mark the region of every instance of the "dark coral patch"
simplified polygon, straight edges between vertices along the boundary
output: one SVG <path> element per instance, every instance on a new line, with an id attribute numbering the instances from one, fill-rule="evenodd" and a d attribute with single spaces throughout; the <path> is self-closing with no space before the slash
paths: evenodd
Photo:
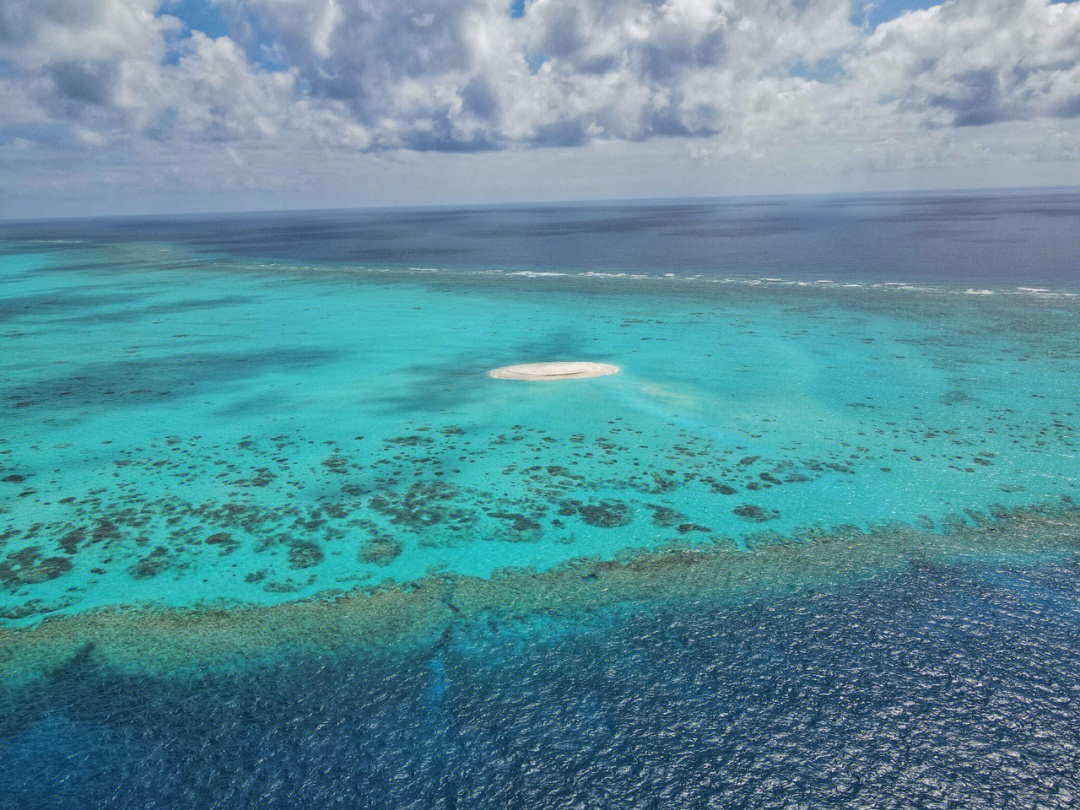
<path id="1" fill-rule="evenodd" d="M 617 501 L 604 501 L 594 504 L 585 504 L 578 500 L 564 501 L 560 506 L 559 515 L 568 516 L 577 513 L 586 524 L 603 528 L 609 528 L 627 525 L 632 522 L 632 514 L 627 504 Z"/>
<path id="2" fill-rule="evenodd" d="M 339 456 L 331 456 L 321 462 L 322 466 L 326 468 L 330 473 L 343 474 L 347 473 L 348 463 L 346 458 Z"/>
<path id="3" fill-rule="evenodd" d="M 750 504 L 742 504 L 732 510 L 735 515 L 747 521 L 758 523 L 765 522 L 779 517 L 779 512 L 776 510 L 769 510 Z"/>
<path id="4" fill-rule="evenodd" d="M 119 527 L 111 520 L 107 518 L 103 518 L 98 521 L 92 532 L 91 537 L 92 542 L 96 543 L 113 540 L 117 540 L 121 538 Z"/>
<path id="5" fill-rule="evenodd" d="M 169 557 L 167 549 L 162 546 L 158 546 L 149 554 L 128 568 L 128 575 L 134 579 L 145 579 L 154 577 L 172 567 L 173 563 Z"/>
<path id="6" fill-rule="evenodd" d="M 653 514 L 653 524 L 662 527 L 668 527 L 675 526 L 685 521 L 686 516 L 676 510 L 660 505 L 649 504 L 648 508 L 652 510 Z"/>
<path id="7" fill-rule="evenodd" d="M 219 546 L 219 554 L 222 556 L 229 554 L 236 550 L 239 544 L 228 532 L 219 532 L 213 534 L 206 538 L 205 542 L 209 545 Z"/>
<path id="8" fill-rule="evenodd" d="M 80 527 L 67 533 L 59 539 L 59 543 L 64 552 L 69 555 L 75 555 L 79 545 L 86 539 L 86 532 L 84 528 Z"/>
<path id="9" fill-rule="evenodd" d="M 314 566 L 322 562 L 324 558 L 322 550 L 313 542 L 300 540 L 291 542 L 287 556 L 289 567 L 293 569 L 302 569 Z"/>
<path id="10" fill-rule="evenodd" d="M 541 524 L 525 515 L 518 513 L 500 511 L 489 513 L 491 517 L 509 522 L 512 534 L 504 539 L 538 539 L 542 529 Z"/>
<path id="11" fill-rule="evenodd" d="M 370 498 L 368 504 L 371 509 L 389 518 L 391 523 L 419 533 L 430 527 L 449 521 L 459 528 L 475 522 L 475 517 L 468 509 L 452 508 L 450 502 L 461 495 L 456 488 L 443 482 L 413 483 L 405 493 L 387 492 Z"/>
<path id="12" fill-rule="evenodd" d="M 679 524 L 676 529 L 679 534 L 686 534 L 690 532 L 698 532 L 709 533 L 711 530 L 707 527 L 694 523 L 688 523 Z"/>
<path id="13" fill-rule="evenodd" d="M 16 588 L 23 585 L 42 583 L 64 575 L 73 568 L 69 560 L 62 557 L 42 557 L 37 547 L 32 546 L 9 554 L 0 564 L 0 581 L 10 588 Z"/>
<path id="14" fill-rule="evenodd" d="M 379 536 L 365 541 L 359 554 L 361 562 L 378 565 L 388 565 L 402 553 L 401 544 L 389 537 Z"/>

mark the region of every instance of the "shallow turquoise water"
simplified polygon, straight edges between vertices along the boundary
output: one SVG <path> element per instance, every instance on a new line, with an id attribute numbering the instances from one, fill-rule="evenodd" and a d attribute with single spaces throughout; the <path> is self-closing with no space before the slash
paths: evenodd
<path id="1" fill-rule="evenodd" d="M 1080 506 L 1076 505 L 1080 198 L 1075 192 L 287 215 L 0 225 L 0 762 L 0 808 L 253 808 L 882 807 L 1073 808 L 1080 791 L 1076 721 L 1080 703 Z M 560 359 L 616 362 L 619 375 L 557 384 L 491 380 L 484 372 L 502 364 Z"/>
<path id="2" fill-rule="evenodd" d="M 901 521 L 935 528 L 1076 492 L 1080 301 L 1066 292 L 864 283 L 797 283 L 631 274 L 536 275 L 257 260 L 194 252 L 164 243 L 35 245 L 1 254 L 0 461 L 0 603 L 7 623 L 33 623 L 45 614 L 120 604 L 273 603 L 443 570 L 485 576 L 503 567 L 548 568 L 571 559 L 679 543 L 755 545 L 762 534 Z M 551 359 L 598 360 L 623 367 L 619 375 L 583 381 L 527 383 L 489 379 L 484 372 L 498 365 Z"/>

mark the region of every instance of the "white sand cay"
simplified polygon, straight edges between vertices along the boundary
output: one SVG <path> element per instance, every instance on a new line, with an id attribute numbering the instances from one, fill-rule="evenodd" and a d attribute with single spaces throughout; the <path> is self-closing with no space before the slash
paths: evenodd
<path id="1" fill-rule="evenodd" d="M 621 370 L 618 366 L 608 364 L 591 362 L 542 362 L 500 367 L 487 372 L 489 376 L 498 379 L 518 380 L 551 381 L 589 378 L 614 374 Z"/>

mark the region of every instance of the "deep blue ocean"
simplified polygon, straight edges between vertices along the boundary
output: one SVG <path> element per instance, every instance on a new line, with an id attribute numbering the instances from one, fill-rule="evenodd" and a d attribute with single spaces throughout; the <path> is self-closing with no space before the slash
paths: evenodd
<path id="1" fill-rule="evenodd" d="M 994 808 L 1080 807 L 1080 294 L 1080 191 L 1031 191 L 204 216 L 0 224 L 0 808 Z M 619 375 L 553 384 L 491 380 L 485 371 L 505 363 L 573 359 L 618 363 Z"/>
<path id="2" fill-rule="evenodd" d="M 1079 282 L 1076 257 L 1080 250 L 1080 191 L 1053 190 L 978 192 L 592 203 L 214 215 L 0 224 L 0 239 L 93 239 L 105 242 L 162 241 L 247 257 L 434 268 L 648 272 L 814 280 L 821 279 L 1003 286 L 1020 284 L 1075 287 Z"/>
<path id="3" fill-rule="evenodd" d="M 349 807 L 353 808 L 778 807 L 1076 807 L 1080 686 L 1080 565 L 1068 564 L 1035 567 L 924 567 L 833 593 L 802 593 L 735 608 L 694 602 L 676 610 L 626 610 L 622 616 L 593 616 L 558 623 L 534 621 L 452 628 L 427 651 L 399 656 L 287 659 L 249 672 L 192 679 L 118 677 L 77 658 L 6 706 L 0 793 L 9 807 Z"/>

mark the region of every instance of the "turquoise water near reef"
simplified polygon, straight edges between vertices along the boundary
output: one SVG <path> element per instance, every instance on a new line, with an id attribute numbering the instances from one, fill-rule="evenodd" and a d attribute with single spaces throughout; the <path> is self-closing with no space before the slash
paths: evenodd
<path id="1" fill-rule="evenodd" d="M 1080 710 L 1080 521 L 1076 430 L 1080 413 L 1080 194 L 1039 192 L 265 215 L 187 219 L 0 224 L 0 674 L 0 808 L 170 808 L 965 807 L 1074 807 L 1080 792 L 1076 719 Z M 492 380 L 491 368 L 549 359 L 617 363 L 618 375 L 559 383 Z"/>
<path id="2" fill-rule="evenodd" d="M 2 608 L 7 622 L 32 623 L 43 615 L 121 604 L 273 603 L 442 571 L 487 577 L 504 567 L 548 568 L 578 557 L 608 558 L 672 543 L 752 545 L 762 532 L 790 533 L 900 521 L 933 528 L 1076 492 L 1080 300 L 1066 290 L 982 290 L 852 281 L 821 283 L 623 274 L 509 274 L 257 261 L 155 243 L 93 246 L 59 245 L 0 256 L 4 300 L 0 477 L 4 479 Z M 623 369 L 615 377 L 548 383 L 494 380 L 484 372 L 500 365 L 550 359 L 610 361 Z"/>

